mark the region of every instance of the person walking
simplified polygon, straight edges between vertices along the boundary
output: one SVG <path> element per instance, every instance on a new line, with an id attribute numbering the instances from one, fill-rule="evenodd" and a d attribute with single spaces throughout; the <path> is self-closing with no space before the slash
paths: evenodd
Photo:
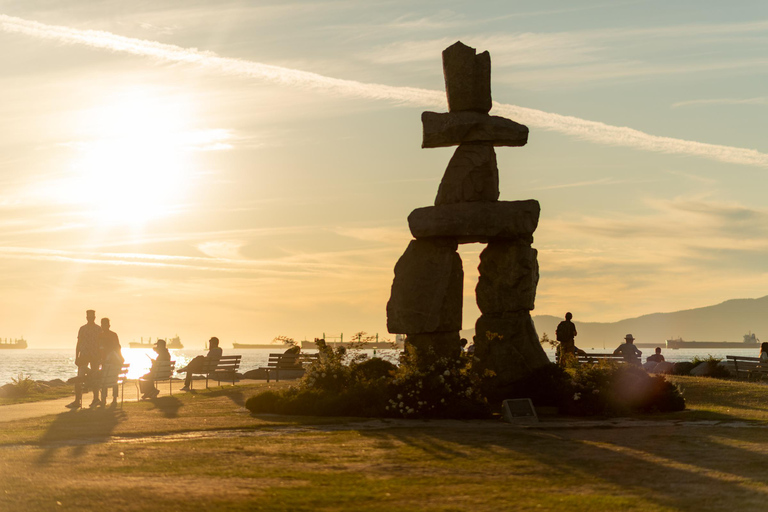
<path id="1" fill-rule="evenodd" d="M 87 310 L 86 315 L 87 323 L 79 329 L 76 347 L 75 363 L 78 369 L 77 376 L 75 383 L 75 400 L 71 403 L 67 405 L 68 408 L 75 409 L 82 407 L 82 396 L 85 386 L 97 373 L 99 366 L 98 337 L 101 332 L 101 328 L 95 322 L 95 310 Z M 99 395 L 99 389 L 93 388 L 93 400 L 89 407 L 94 407 L 100 404 Z"/>

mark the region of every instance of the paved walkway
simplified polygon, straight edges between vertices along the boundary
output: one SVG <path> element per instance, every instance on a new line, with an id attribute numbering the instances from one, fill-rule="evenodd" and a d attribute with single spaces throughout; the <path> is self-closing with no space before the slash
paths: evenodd
<path id="1" fill-rule="evenodd" d="M 0 423 L 10 421 L 54 415 L 69 411 L 65 406 L 73 401 L 74 396 L 64 398 L 27 403 L 0 406 Z M 133 402 L 138 401 L 139 396 L 136 385 L 132 381 L 126 383 L 124 389 L 125 393 L 124 402 Z M 169 396 L 169 382 L 161 382 L 158 387 L 161 396 Z M 186 393 L 179 390 L 183 385 L 183 381 L 172 381 L 172 388 L 173 394 Z M 205 389 L 205 383 L 196 379 L 193 384 L 193 390 L 200 390 Z M 83 396 L 84 407 L 88 406 L 92 399 L 92 394 L 88 393 Z M 248 384 L 262 383 L 266 381 L 242 380 L 238 384 Z M 108 403 L 112 398 L 111 390 L 108 395 Z"/>

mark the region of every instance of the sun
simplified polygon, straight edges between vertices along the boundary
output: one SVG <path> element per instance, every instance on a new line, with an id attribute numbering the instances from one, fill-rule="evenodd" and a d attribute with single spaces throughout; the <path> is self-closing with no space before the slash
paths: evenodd
<path id="1" fill-rule="evenodd" d="M 90 135 L 86 141 L 78 144 L 78 156 L 73 165 L 76 177 L 74 190 L 69 191 L 71 199 L 83 207 L 85 213 L 98 223 L 117 224 L 140 224 L 172 212 L 183 198 L 185 176 L 190 172 L 191 162 L 188 140 L 191 132 L 190 105 L 181 98 L 170 99 L 151 91 L 138 89 L 112 97 L 109 102 L 87 110 L 83 125 Z"/>

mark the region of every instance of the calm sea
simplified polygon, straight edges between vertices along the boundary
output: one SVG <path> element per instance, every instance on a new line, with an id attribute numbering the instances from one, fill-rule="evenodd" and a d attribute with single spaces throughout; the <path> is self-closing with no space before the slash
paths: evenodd
<path id="1" fill-rule="evenodd" d="M 36 380 L 68 379 L 75 376 L 77 371 L 74 361 L 74 349 L 25 349 L 23 350 L 0 350 L 0 385 L 7 383 L 22 373 Z M 685 349 L 675 350 L 667 349 L 662 352 L 667 361 L 677 362 L 682 361 L 689 361 L 695 356 L 711 356 L 724 359 L 726 355 L 758 356 L 758 349 Z M 224 353 L 229 354 L 237 353 L 242 355 L 241 372 L 266 366 L 269 354 L 283 351 L 273 349 L 229 350 L 225 348 Z M 137 378 L 147 372 L 151 364 L 150 357 L 154 352 L 149 349 L 137 349 L 123 348 L 123 354 L 127 362 L 132 363 L 129 378 Z M 194 357 L 206 353 L 201 350 L 185 350 L 171 350 L 172 357 L 180 368 Z M 378 351 L 378 355 L 391 360 L 396 359 L 396 351 Z M 646 347 L 643 351 L 643 360 L 654 351 Z M 547 354 L 554 362 L 554 351 L 547 349 Z M 594 349 L 587 352 L 607 352 L 602 349 Z M 373 350 L 366 350 L 362 352 L 373 355 Z"/>

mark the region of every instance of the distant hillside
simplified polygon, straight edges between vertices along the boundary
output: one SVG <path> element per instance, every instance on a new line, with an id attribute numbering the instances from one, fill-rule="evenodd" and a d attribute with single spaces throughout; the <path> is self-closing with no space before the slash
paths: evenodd
<path id="1" fill-rule="evenodd" d="M 736 299 L 727 301 L 717 305 L 668 313 L 655 313 L 611 323 L 583 322 L 578 321 L 578 312 L 574 310 L 574 318 L 578 333 L 576 340 L 578 346 L 586 348 L 592 347 L 609 348 L 619 344 L 627 333 L 632 333 L 638 343 L 657 343 L 663 346 L 666 339 L 681 337 L 686 340 L 741 342 L 743 335 L 750 331 L 756 333 L 759 338 L 768 341 L 768 296 L 756 299 Z M 547 315 L 538 315 L 533 317 L 539 337 L 546 332 L 550 338 L 554 338 L 556 326 L 564 318 Z M 462 330 L 462 335 L 470 340 L 474 333 L 473 329 Z"/>

